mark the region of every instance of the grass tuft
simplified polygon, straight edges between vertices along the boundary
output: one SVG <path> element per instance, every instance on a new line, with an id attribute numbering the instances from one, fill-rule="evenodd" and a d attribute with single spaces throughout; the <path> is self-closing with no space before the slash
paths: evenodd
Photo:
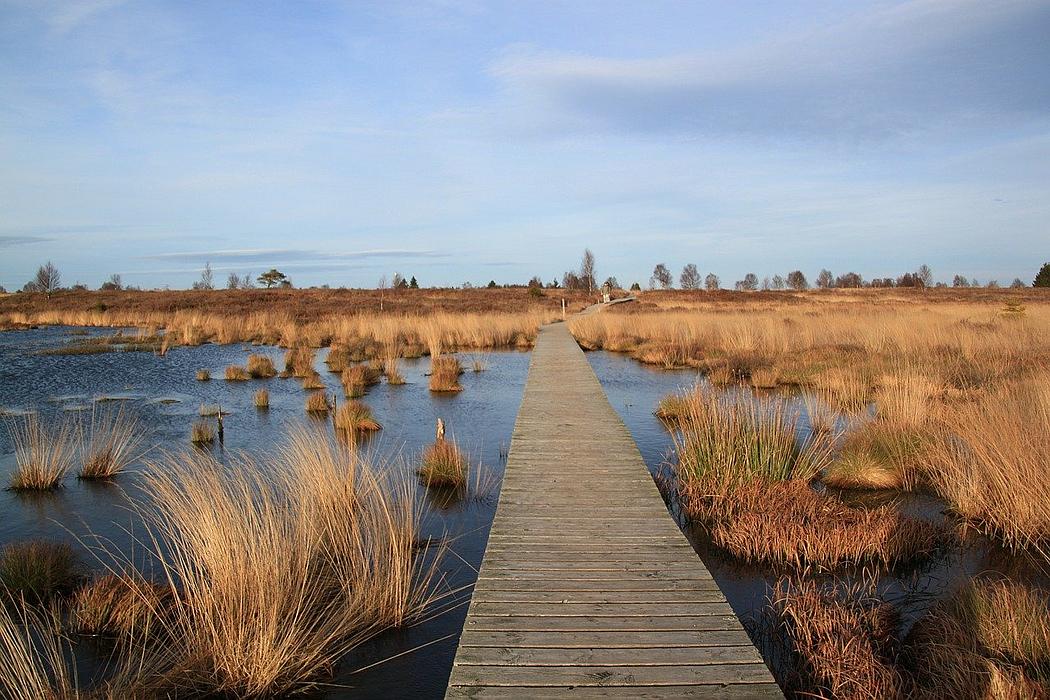
<path id="1" fill-rule="evenodd" d="M 8 424 L 15 450 L 17 467 L 11 478 L 9 486 L 12 490 L 52 490 L 60 487 L 64 478 L 72 467 L 76 456 L 80 430 L 77 423 L 70 419 L 64 420 L 56 426 L 44 426 L 36 414 L 29 414 Z"/>
<path id="2" fill-rule="evenodd" d="M 277 372 L 270 357 L 258 354 L 249 354 L 247 361 L 247 372 L 253 378 L 270 378 L 276 376 Z"/>
<path id="3" fill-rule="evenodd" d="M 442 438 L 424 449 L 421 459 L 421 465 L 417 472 L 424 486 L 461 488 L 466 485 L 469 467 L 468 460 L 458 447 L 454 440 Z"/>
<path id="4" fill-rule="evenodd" d="M 200 369 L 196 371 L 196 380 L 203 382 L 211 380 L 211 374 L 209 370 L 205 369 Z"/>
<path id="5" fill-rule="evenodd" d="M 230 365 L 225 368 L 225 379 L 229 381 L 245 381 L 250 378 L 247 370 L 243 367 L 235 365 Z"/>
<path id="6" fill-rule="evenodd" d="M 318 414 L 327 413 L 331 408 L 328 397 L 326 392 L 322 390 L 311 393 L 307 398 L 305 404 L 306 411 L 309 413 Z"/>
<path id="7" fill-rule="evenodd" d="M 269 392 L 265 389 L 260 389 L 255 392 L 253 399 L 256 409 L 265 409 L 269 408 Z"/>
<path id="8" fill-rule="evenodd" d="M 211 421 L 205 420 L 198 420 L 193 425 L 191 429 L 191 443 L 198 445 L 209 445 L 215 441 L 215 432 Z"/>
<path id="9" fill-rule="evenodd" d="M 70 602 L 70 625 L 79 634 L 112 636 L 128 641 L 145 641 L 162 631 L 161 619 L 168 615 L 173 597 L 172 587 L 146 581 L 136 574 L 107 574 L 91 581 L 77 589 Z"/>
<path id="10" fill-rule="evenodd" d="M 115 410 L 93 410 L 89 434 L 83 452 L 83 464 L 78 477 L 84 479 L 110 479 L 126 469 L 130 464 L 143 455 L 142 444 L 143 429 L 137 419 L 122 408 Z"/>
<path id="11" fill-rule="evenodd" d="M 380 424 L 374 418 L 371 409 L 361 401 L 350 400 L 342 404 L 338 409 L 335 416 L 335 425 L 337 429 L 352 433 L 377 431 L 381 429 Z"/>
<path id="12" fill-rule="evenodd" d="M 314 359 L 315 353 L 313 349 L 307 346 L 299 345 L 291 348 L 286 352 L 284 360 L 285 366 L 285 371 L 288 375 L 300 378 L 310 377 L 314 372 Z"/>
<path id="13" fill-rule="evenodd" d="M 431 373 L 429 383 L 429 390 L 436 392 L 456 392 L 461 391 L 462 387 L 459 382 L 459 377 L 463 372 L 461 365 L 456 357 L 447 355 L 431 356 Z"/>
<path id="14" fill-rule="evenodd" d="M 38 604 L 72 590 L 80 576 L 78 558 L 68 543 L 39 540 L 8 544 L 0 552 L 0 584 L 8 595 L 16 596 L 32 604 Z"/>

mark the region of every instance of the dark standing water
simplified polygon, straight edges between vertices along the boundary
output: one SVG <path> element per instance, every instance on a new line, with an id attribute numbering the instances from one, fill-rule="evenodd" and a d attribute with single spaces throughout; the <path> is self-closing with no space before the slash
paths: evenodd
<path id="1" fill-rule="evenodd" d="M 273 450 L 291 425 L 312 422 L 304 412 L 305 392 L 296 378 L 228 382 L 221 378 L 227 364 L 245 364 L 249 352 L 269 355 L 279 369 L 282 365 L 282 349 L 242 345 L 174 347 L 163 358 L 149 352 L 116 352 L 76 355 L 42 355 L 37 352 L 79 340 L 84 332 L 62 327 L 0 333 L 0 411 L 38 410 L 43 417 L 69 411 L 90 411 L 93 405 L 119 400 L 150 430 L 149 444 L 162 451 L 189 448 L 189 431 L 202 403 L 221 404 L 225 416 L 225 442 L 212 450 L 219 457 L 240 451 L 262 456 Z M 432 394 L 427 388 L 428 359 L 405 360 L 400 364 L 407 385 L 375 385 L 362 400 L 369 405 L 384 429 L 367 443 L 367 450 L 411 474 L 421 449 L 432 441 L 438 417 L 469 455 L 487 489 L 461 500 L 435 497 L 418 487 L 425 506 L 424 537 L 448 538 L 452 548 L 440 571 L 451 591 L 474 582 L 497 501 L 499 482 L 528 368 L 529 354 L 516 352 L 461 354 L 467 373 L 460 379 L 465 390 L 455 395 Z M 136 466 L 110 484 L 83 483 L 71 474 L 60 491 L 27 496 L 0 490 L 0 545 L 30 538 L 64 539 L 78 545 L 92 534 L 107 539 L 110 545 L 127 555 L 141 526 L 130 507 L 142 497 L 134 489 Z M 466 609 L 465 604 L 411 628 L 389 632 L 356 650 L 341 668 L 329 697 L 443 697 Z M 16 461 L 7 431 L 0 431 L 0 479 L 5 485 Z M 322 350 L 317 356 L 317 367 L 330 393 L 342 397 L 338 376 L 327 371 Z M 270 390 L 270 409 L 256 410 L 251 397 L 259 387 Z M 210 369 L 213 379 L 207 383 L 194 380 L 197 369 Z M 484 372 L 469 371 L 476 358 L 484 364 Z M 88 336 L 112 335 L 113 331 L 91 329 Z M 356 671 L 386 659 L 391 659 L 364 671 Z M 87 565 L 94 560 L 85 552 Z"/>

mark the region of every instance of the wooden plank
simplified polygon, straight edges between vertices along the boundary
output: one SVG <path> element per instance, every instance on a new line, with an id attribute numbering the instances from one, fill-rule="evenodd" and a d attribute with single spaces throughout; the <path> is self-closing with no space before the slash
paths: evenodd
<path id="1" fill-rule="evenodd" d="M 708 571 L 675 524 L 626 427 L 609 404 L 584 355 L 563 326 L 558 324 L 540 329 L 511 442 L 497 511 L 460 640 L 446 697 L 746 697 L 782 697 L 766 666 Z"/>

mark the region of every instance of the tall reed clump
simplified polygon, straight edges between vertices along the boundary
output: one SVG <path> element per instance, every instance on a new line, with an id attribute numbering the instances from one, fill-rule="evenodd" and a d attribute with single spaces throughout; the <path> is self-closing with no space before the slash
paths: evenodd
<path id="1" fill-rule="evenodd" d="M 63 480 L 72 467 L 76 458 L 80 431 L 79 425 L 75 420 L 65 419 L 55 425 L 45 426 L 36 414 L 30 414 L 7 424 L 15 450 L 17 467 L 10 480 L 9 487 L 13 490 L 51 490 L 61 486 Z"/>
<path id="2" fill-rule="evenodd" d="M 387 380 L 387 383 L 391 385 L 401 385 L 405 384 L 405 380 L 399 369 L 399 355 L 389 355 L 384 360 L 383 372 Z"/>
<path id="3" fill-rule="evenodd" d="M 39 540 L 31 541 L 8 544 L 0 552 L 0 589 L 10 595 L 16 596 L 34 604 L 46 601 L 56 595 L 71 591 L 80 576 L 78 557 L 68 543 Z"/>
<path id="4" fill-rule="evenodd" d="M 935 490 L 948 501 L 952 510 L 985 533 L 1009 547 L 1035 551 L 1050 559 L 1050 437 L 1050 388 L 1046 376 L 987 395 L 980 400 L 951 407 L 936 423 L 936 437 L 926 456 L 924 474 Z"/>
<path id="5" fill-rule="evenodd" d="M 277 372 L 270 357 L 258 354 L 250 354 L 247 360 L 247 372 L 253 378 L 268 378 L 276 376 Z"/>
<path id="6" fill-rule="evenodd" d="M 269 392 L 265 389 L 259 389 L 254 393 L 253 400 L 254 404 L 257 409 L 269 409 Z"/>
<path id="7" fill-rule="evenodd" d="M 930 612 L 916 623 L 905 641 L 902 656 L 904 663 L 914 676 L 917 690 L 930 697 L 976 698 L 1026 698 L 1047 697 L 1050 692 L 1050 604 L 1047 591 L 1004 580 L 978 578 L 958 592 L 936 604 Z"/>
<path id="8" fill-rule="evenodd" d="M 298 345 L 287 350 L 284 359 L 285 369 L 284 371 L 286 375 L 301 378 L 310 377 L 314 372 L 314 362 L 315 352 L 312 348 L 302 345 Z"/>
<path id="9" fill-rule="evenodd" d="M 946 528 L 901 515 L 894 508 L 855 509 L 810 488 L 810 483 L 830 461 L 830 441 L 812 434 L 800 441 L 796 436 L 797 415 L 790 415 L 782 402 L 755 399 L 747 401 L 723 396 L 707 396 L 699 392 L 689 397 L 689 409 L 680 420 L 675 471 L 685 514 L 705 527 L 714 545 L 743 560 L 802 568 L 809 566 L 827 569 L 856 564 L 896 565 L 926 558 L 946 545 L 949 540 Z"/>
<path id="10" fill-rule="evenodd" d="M 144 451 L 142 447 L 143 429 L 136 417 L 128 413 L 122 407 L 117 410 L 93 410 L 89 432 L 83 450 L 83 464 L 78 477 L 85 479 L 109 479 L 114 477 L 143 455 Z"/>
<path id="11" fill-rule="evenodd" d="M 380 425 L 375 419 L 370 408 L 362 402 L 354 400 L 350 400 L 343 403 L 336 412 L 334 421 L 336 429 L 352 434 L 377 431 L 381 429 Z"/>
<path id="12" fill-rule="evenodd" d="M 424 449 L 421 458 L 421 465 L 417 471 L 421 481 L 425 486 L 454 488 L 461 488 L 466 485 L 468 474 L 468 461 L 453 439 L 447 439 L 440 437 L 435 442 Z"/>
<path id="13" fill-rule="evenodd" d="M 464 372 L 456 356 L 431 356 L 431 372 L 429 382 L 429 391 L 440 392 L 457 392 L 463 390 L 458 377 Z"/>
<path id="14" fill-rule="evenodd" d="M 210 371 L 206 369 L 200 369 L 196 371 L 196 380 L 203 382 L 210 381 L 211 377 Z"/>
<path id="15" fill-rule="evenodd" d="M 330 675 L 335 664 L 352 648 L 386 629 L 412 622 L 432 600 L 432 565 L 419 563 L 413 556 L 419 515 L 409 487 L 315 432 L 298 429 L 267 468 L 241 455 L 230 468 L 202 453 L 168 456 L 147 471 L 145 490 L 153 496 L 153 507 L 145 513 L 164 544 L 155 548 L 159 565 L 172 585 L 172 608 L 164 622 L 170 642 L 167 647 L 181 672 L 172 678 L 194 692 L 250 696 L 273 696 L 302 691 Z"/>
<path id="16" fill-rule="evenodd" d="M 230 365 L 225 368 L 225 379 L 229 381 L 246 381 L 250 378 L 247 370 L 243 367 L 235 365 Z"/>
<path id="17" fill-rule="evenodd" d="M 741 399 L 697 391 L 682 398 L 681 437 L 676 440 L 677 472 L 682 479 L 711 481 L 725 488 L 740 485 L 756 479 L 771 481 L 799 480 L 807 482 L 816 477 L 830 461 L 831 443 L 814 435 L 799 441 L 796 437 L 798 416 L 791 413 L 782 401 L 759 399 Z"/>

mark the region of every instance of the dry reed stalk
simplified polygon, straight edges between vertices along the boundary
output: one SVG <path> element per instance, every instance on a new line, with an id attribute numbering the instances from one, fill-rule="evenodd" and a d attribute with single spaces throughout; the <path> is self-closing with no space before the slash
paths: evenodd
<path id="1" fill-rule="evenodd" d="M 83 450 L 83 463 L 79 476 L 83 479 L 109 479 L 123 471 L 132 463 L 143 456 L 145 451 L 142 447 L 144 430 L 137 419 L 132 415 L 126 412 L 122 406 L 115 411 L 93 408 L 90 429 Z"/>
<path id="2" fill-rule="evenodd" d="M 61 632 L 61 615 L 57 609 L 40 609 L 26 605 L 20 600 L 0 600 L 0 659 L 0 695 L 6 698 L 33 700 L 52 700 L 56 698 L 75 698 L 80 696 L 75 672 L 70 661 L 72 654 L 69 642 Z"/>
<path id="3" fill-rule="evenodd" d="M 925 453 L 932 439 L 924 430 L 874 419 L 865 423 L 848 433 L 837 458 L 827 469 L 822 480 L 828 485 L 839 488 L 914 490 L 920 482 Z"/>
<path id="4" fill-rule="evenodd" d="M 764 367 L 762 368 L 757 368 L 751 371 L 750 376 L 751 385 L 756 388 L 765 389 L 771 389 L 775 388 L 779 385 L 781 377 L 780 370 L 776 367 Z"/>
<path id="5" fill-rule="evenodd" d="M 944 393 L 943 384 L 934 377 L 932 373 L 906 369 L 882 377 L 875 395 L 875 402 L 878 419 L 903 429 L 914 429 L 923 427 L 930 416 L 932 400 Z"/>
<path id="6" fill-rule="evenodd" d="M 49 490 L 58 488 L 73 465 L 80 440 L 80 425 L 74 419 L 65 419 L 56 426 L 44 426 L 36 414 L 29 414 L 8 424 L 10 435 L 15 448 L 17 467 L 10 480 L 9 487 L 13 490 Z"/>
<path id="7" fill-rule="evenodd" d="M 384 367 L 383 372 L 387 379 L 387 383 L 391 385 L 401 385 L 405 384 L 405 380 L 399 369 L 399 358 L 395 355 L 387 357 L 384 361 Z"/>
<path id="8" fill-rule="evenodd" d="M 254 393 L 253 399 L 255 407 L 259 409 L 265 409 L 269 408 L 269 392 L 265 389 L 259 389 Z"/>
<path id="9" fill-rule="evenodd" d="M 276 376 L 277 372 L 270 357 L 264 355 L 252 354 L 248 356 L 247 365 L 247 372 L 253 378 L 268 378 Z"/>
<path id="10" fill-rule="evenodd" d="M 456 392 L 461 391 L 462 387 L 459 382 L 459 376 L 464 372 L 457 358 L 453 356 L 431 356 L 431 372 L 429 382 L 429 390 L 436 392 Z"/>
<path id="11" fill-rule="evenodd" d="M 243 367 L 234 365 L 230 365 L 225 368 L 225 379 L 229 381 L 245 381 L 250 378 L 247 370 Z"/>
<path id="12" fill-rule="evenodd" d="M 384 630 L 413 621 L 431 601 L 433 565 L 420 565 L 414 557 L 418 514 L 408 483 L 394 479 L 316 432 L 294 430 L 272 467 L 264 467 L 240 456 L 231 469 L 205 455 L 184 454 L 166 458 L 147 471 L 146 484 L 155 506 L 146 513 L 164 543 L 155 554 L 174 591 L 171 611 L 166 623 L 170 651 L 182 671 L 176 679 L 195 691 L 243 696 L 278 695 L 301 691 L 330 675 L 335 664 L 351 649 Z"/>

